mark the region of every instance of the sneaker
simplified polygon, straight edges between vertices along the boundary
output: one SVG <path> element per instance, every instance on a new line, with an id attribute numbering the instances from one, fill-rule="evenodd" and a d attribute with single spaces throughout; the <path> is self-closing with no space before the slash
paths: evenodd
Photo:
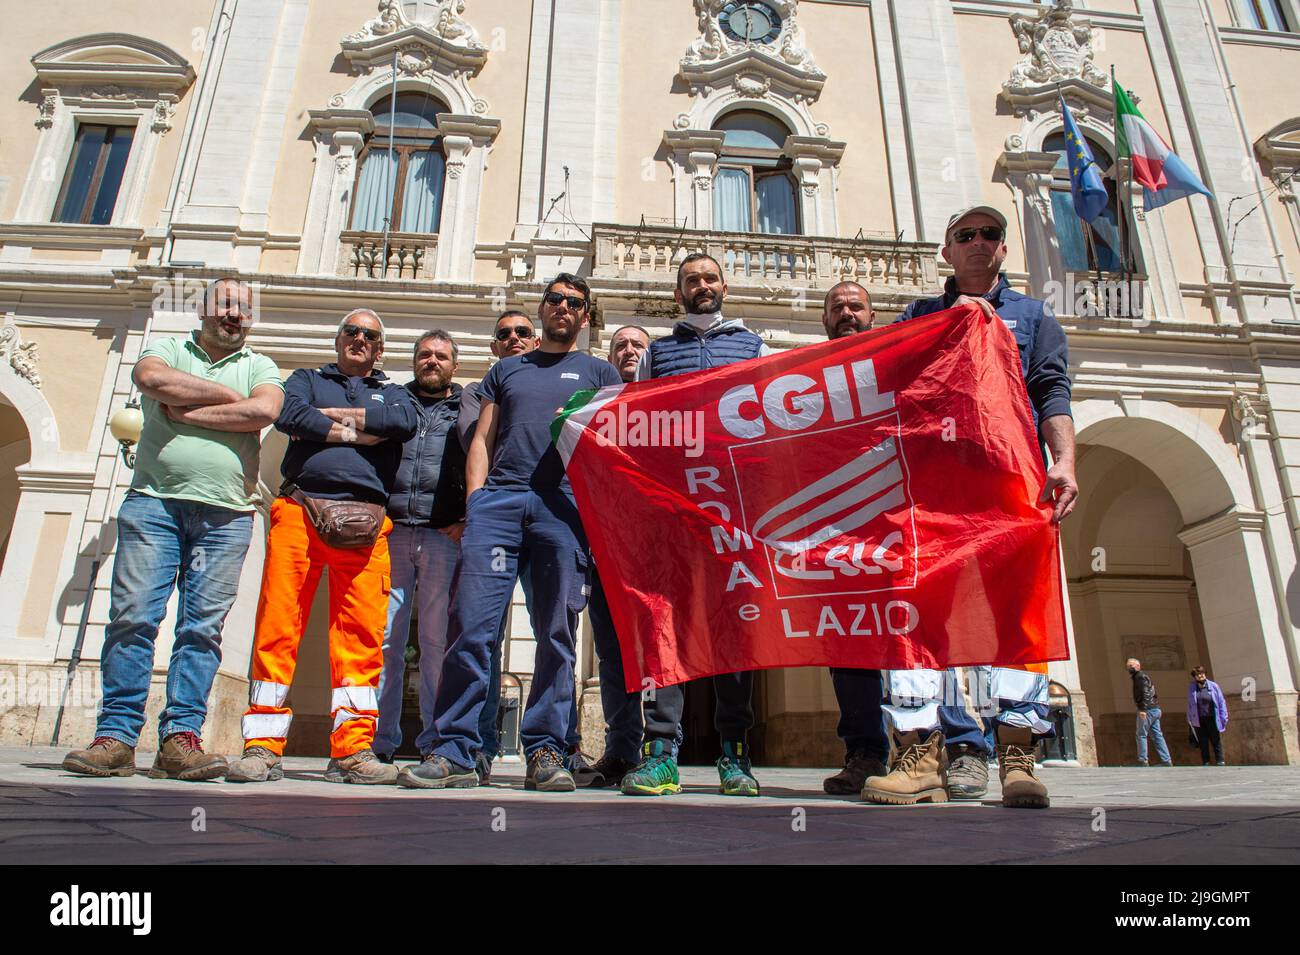
<path id="1" fill-rule="evenodd" d="M 862 791 L 863 799 L 872 803 L 895 805 L 912 805 L 923 802 L 947 802 L 947 760 L 942 733 L 936 729 L 923 741 L 919 730 L 896 736 L 896 751 L 892 769 L 887 775 L 868 778 Z"/>
<path id="2" fill-rule="evenodd" d="M 600 776 L 600 780 L 591 784 L 593 788 L 621 788 L 624 777 L 630 772 L 636 768 L 636 764 L 606 752 L 592 768 Z"/>
<path id="3" fill-rule="evenodd" d="M 483 786 L 489 785 L 492 773 L 492 767 L 493 759 L 480 750 L 475 757 L 475 768 L 478 778 L 478 785 Z"/>
<path id="4" fill-rule="evenodd" d="M 442 756 L 430 753 L 425 755 L 420 765 L 404 767 L 397 776 L 397 785 L 404 788 L 440 789 L 445 788 L 473 788 L 481 784 L 482 777 L 478 771 L 464 768 Z"/>
<path id="5" fill-rule="evenodd" d="M 573 775 L 565 768 L 564 761 L 558 753 L 549 747 L 542 747 L 529 756 L 524 789 L 551 792 L 567 792 L 574 791 L 576 787 Z"/>
<path id="6" fill-rule="evenodd" d="M 225 777 L 227 782 L 255 782 L 280 780 L 283 776 L 282 761 L 280 756 L 261 746 L 252 746 L 245 749 L 240 758 L 231 763 Z"/>
<path id="7" fill-rule="evenodd" d="M 398 771 L 394 765 L 382 763 L 370 747 L 340 758 L 331 758 L 324 774 L 325 780 L 329 782 L 368 785 L 392 785 L 397 781 Z"/>
<path id="8" fill-rule="evenodd" d="M 643 745 L 641 760 L 633 769 L 625 774 L 621 783 L 621 792 L 626 795 L 666 795 L 680 793 L 681 789 L 677 764 L 668 742 L 664 740 L 654 740 Z"/>
<path id="9" fill-rule="evenodd" d="M 566 760 L 566 767 L 574 778 L 575 784 L 578 788 L 599 787 L 604 786 L 604 778 L 581 750 L 576 748 L 571 750 Z"/>
<path id="10" fill-rule="evenodd" d="M 823 787 L 825 792 L 832 795 L 845 795 L 854 796 L 860 793 L 868 777 L 875 776 L 882 776 L 887 773 L 887 769 L 882 761 L 861 752 L 852 752 L 846 755 L 844 767 L 839 773 L 824 780 Z"/>
<path id="11" fill-rule="evenodd" d="M 203 753 L 199 736 L 192 732 L 172 733 L 165 739 L 148 774 L 150 778 L 171 778 L 187 781 L 199 781 L 215 779 L 225 775 L 229 768 L 226 759 L 218 755 Z"/>
<path id="12" fill-rule="evenodd" d="M 752 776 L 751 765 L 744 743 L 736 742 L 723 742 L 723 754 L 716 763 L 720 779 L 720 791 L 723 795 L 744 796 L 756 796 L 760 794 L 758 781 Z"/>
<path id="13" fill-rule="evenodd" d="M 135 749 L 121 741 L 107 736 L 97 736 L 87 749 L 69 752 L 62 763 L 62 768 L 68 772 L 99 777 L 122 776 L 132 776 L 135 772 L 134 757 Z"/>
<path id="14" fill-rule="evenodd" d="M 1050 802 L 1046 786 L 1035 776 L 1037 748 L 1030 729 L 1022 727 L 1003 727 L 999 728 L 998 750 L 999 762 L 999 775 L 1002 785 L 1002 806 L 1014 808 L 1049 808 Z"/>
<path id="15" fill-rule="evenodd" d="M 973 800 L 982 798 L 987 794 L 989 772 L 987 762 L 982 752 L 970 750 L 963 744 L 954 757 L 954 751 L 949 751 L 949 763 L 947 771 L 947 791 L 951 800 Z"/>

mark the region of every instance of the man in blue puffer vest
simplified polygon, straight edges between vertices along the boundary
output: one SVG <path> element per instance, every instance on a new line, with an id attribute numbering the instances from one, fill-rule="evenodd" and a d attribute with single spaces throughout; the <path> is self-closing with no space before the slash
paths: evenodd
<path id="1" fill-rule="evenodd" d="M 687 256 L 679 267 L 674 299 L 688 314 L 674 326 L 672 334 L 653 342 L 642 356 L 636 375 L 637 381 L 685 374 L 767 355 L 772 350 L 739 319 L 726 319 L 722 310 L 728 288 L 717 260 L 700 253 Z M 676 760 L 678 736 L 684 705 L 684 686 L 677 685 L 658 689 L 644 706 L 644 735 L 640 763 L 623 778 L 622 791 L 628 795 L 661 795 L 681 792 Z M 715 725 L 721 740 L 723 756 L 717 761 L 721 793 L 729 795 L 758 796 L 760 787 L 752 774 L 746 736 L 753 723 L 752 696 L 753 672 L 716 675 L 712 678 L 716 696 Z"/>

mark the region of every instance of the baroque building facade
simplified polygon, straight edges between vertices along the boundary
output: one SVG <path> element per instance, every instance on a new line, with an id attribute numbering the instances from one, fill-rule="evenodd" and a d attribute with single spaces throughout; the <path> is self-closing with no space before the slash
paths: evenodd
<path id="1" fill-rule="evenodd" d="M 1162 696 L 1171 740 L 1179 739 L 1188 668 L 1203 663 L 1226 692 L 1234 723 L 1225 738 L 1229 762 L 1297 763 L 1300 595 L 1300 219 L 1293 182 L 1300 154 L 1300 48 L 1298 0 L 761 0 L 174 0 L 164 13 L 133 0 L 27 6 L 2 0 L 11 53 L 0 65 L 0 492 L 0 741 L 66 745 L 90 737 L 119 506 L 130 470 L 106 422 L 131 397 L 130 366 L 150 336 L 184 333 L 194 325 L 190 284 L 235 271 L 257 285 L 260 313 L 250 343 L 288 371 L 329 361 L 337 318 L 358 304 L 377 308 L 389 330 L 387 372 L 406 381 L 410 346 L 421 331 L 441 326 L 460 341 L 463 382 L 486 372 L 494 317 L 507 307 L 535 310 L 545 278 L 562 268 L 587 276 L 599 306 L 585 346 L 601 355 L 620 324 L 670 329 L 675 265 L 688 251 L 707 250 L 724 264 L 732 288 L 727 307 L 778 349 L 819 341 L 821 296 L 842 277 L 868 287 L 884 321 L 946 278 L 938 250 L 949 213 L 978 201 L 1000 208 L 1010 221 L 1008 273 L 1017 288 L 1053 299 L 1070 339 L 1081 501 L 1062 532 L 1072 659 L 1051 666 L 1054 698 L 1082 763 L 1131 762 L 1134 715 L 1124 658 L 1142 657 Z M 824 670 L 765 671 L 758 682 L 755 749 L 759 762 L 825 766 L 839 761 L 834 694 Z M 1150 121 L 1214 193 L 1143 215 L 1116 151 L 1110 66 Z M 219 751 L 237 750 L 261 567 L 259 531 L 229 621 L 206 736 Z M 1070 211 L 1058 99 L 1066 99 L 1105 169 L 1113 204 L 1098 226 L 1083 229 Z M 319 606 L 293 684 L 294 751 L 321 753 L 328 730 L 328 674 Z M 588 748 L 599 750 L 599 686 L 585 623 L 578 673 Z M 506 671 L 526 687 L 532 664 L 526 613 L 512 613 Z M 1117 304 L 1073 291 L 1099 279 L 1132 279 L 1142 294 Z M 267 503 L 277 490 L 283 436 L 266 433 L 261 484 Z M 692 696 L 688 734 L 710 735 L 707 699 Z M 160 636 L 152 707 L 159 705 L 171 620 Z"/>

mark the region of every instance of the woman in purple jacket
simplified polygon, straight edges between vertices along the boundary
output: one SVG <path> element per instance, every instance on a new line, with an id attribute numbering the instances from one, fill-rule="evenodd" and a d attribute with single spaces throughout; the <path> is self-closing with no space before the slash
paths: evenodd
<path id="1" fill-rule="evenodd" d="M 1213 746 L 1215 764 L 1221 766 L 1225 765 L 1222 749 L 1221 735 L 1226 729 L 1228 718 L 1226 700 L 1218 684 L 1208 679 L 1204 667 L 1198 666 L 1191 670 L 1192 681 L 1189 686 L 1187 714 L 1189 723 L 1200 747 L 1203 765 L 1210 765 L 1210 747 Z"/>

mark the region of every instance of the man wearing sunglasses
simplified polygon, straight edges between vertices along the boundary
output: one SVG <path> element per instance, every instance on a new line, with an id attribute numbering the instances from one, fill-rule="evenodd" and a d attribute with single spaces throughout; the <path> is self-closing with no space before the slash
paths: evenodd
<path id="1" fill-rule="evenodd" d="M 550 424 L 575 392 L 622 383 L 613 366 L 578 349 L 579 336 L 590 320 L 590 290 L 583 279 L 562 272 L 547 285 L 537 312 L 543 335 L 537 349 L 496 363 L 481 383 L 481 412 L 470 446 L 467 463 L 467 519 L 462 541 L 462 560 L 454 581 L 448 648 L 435 706 L 435 734 L 430 755 L 417 767 L 402 770 L 399 784 L 413 788 L 466 788 L 480 784 L 475 762 L 482 745 L 478 724 L 488 695 L 492 652 L 522 562 L 533 588 L 532 622 L 537 643 L 533 679 L 520 732 L 527 759 L 526 790 L 573 791 L 576 783 L 564 760 L 574 704 L 574 669 L 577 616 L 586 605 L 589 579 L 589 551 L 560 454 L 551 442 Z"/>
<path id="2" fill-rule="evenodd" d="M 976 304 L 990 321 L 994 316 L 1004 322 L 1016 342 L 1035 427 L 1052 460 L 1039 501 L 1053 503 L 1052 524 L 1058 524 L 1072 510 L 1079 490 L 1075 478 L 1075 448 L 1066 336 L 1048 304 L 1012 290 L 1001 267 L 1007 256 L 1006 219 L 997 209 L 981 205 L 961 210 L 948 220 L 942 256 L 954 268 L 941 296 L 915 301 L 900 316 L 900 322 L 964 304 Z M 897 737 L 894 769 L 887 775 L 868 778 L 862 796 L 869 801 L 892 804 L 979 798 L 986 793 L 988 748 L 985 731 L 963 706 L 957 671 L 891 671 L 886 715 Z M 1046 786 L 1034 776 L 1037 741 L 1052 736 L 1052 724 L 1047 720 L 1047 674 L 1001 667 L 978 667 L 968 670 L 973 695 L 991 722 L 998 756 L 1004 807 L 1047 808 L 1049 801 Z"/>
<path id="3" fill-rule="evenodd" d="M 230 767 L 228 782 L 254 782 L 282 778 L 281 760 L 292 717 L 287 701 L 300 641 L 323 570 L 329 570 L 329 646 L 331 666 L 331 758 L 325 774 L 326 781 L 365 784 L 394 783 L 397 769 L 380 761 L 373 751 L 390 577 L 388 538 L 393 522 L 382 514 L 394 486 L 404 443 L 415 435 L 420 418 L 411 394 L 374 368 L 384 353 L 384 327 L 375 311 L 358 308 L 342 319 L 335 338 L 336 361 L 317 369 L 298 369 L 288 377 L 285 402 L 275 427 L 291 438 L 281 466 L 284 483 L 272 506 L 252 658 L 249 707 L 243 719 L 244 753 Z M 319 522 L 310 515 L 327 514 L 341 502 L 368 503 L 372 517 L 377 510 L 377 531 L 369 543 L 336 538 L 328 522 Z"/>
<path id="4" fill-rule="evenodd" d="M 685 256 L 678 270 L 674 299 L 688 314 L 674 325 L 672 334 L 654 342 L 644 353 L 637 368 L 637 380 L 675 376 L 763 356 L 772 350 L 739 319 L 725 317 L 723 310 L 728 288 L 720 264 L 709 255 L 697 253 Z M 681 684 L 658 689 L 644 707 L 644 735 L 639 764 L 623 778 L 622 791 L 625 795 L 669 795 L 681 792 L 677 760 L 684 706 L 684 688 Z M 759 784 L 753 776 L 746 735 L 753 724 L 752 695 L 753 671 L 712 676 L 716 700 L 714 719 L 723 754 L 716 762 L 723 795 L 759 796 Z"/>

